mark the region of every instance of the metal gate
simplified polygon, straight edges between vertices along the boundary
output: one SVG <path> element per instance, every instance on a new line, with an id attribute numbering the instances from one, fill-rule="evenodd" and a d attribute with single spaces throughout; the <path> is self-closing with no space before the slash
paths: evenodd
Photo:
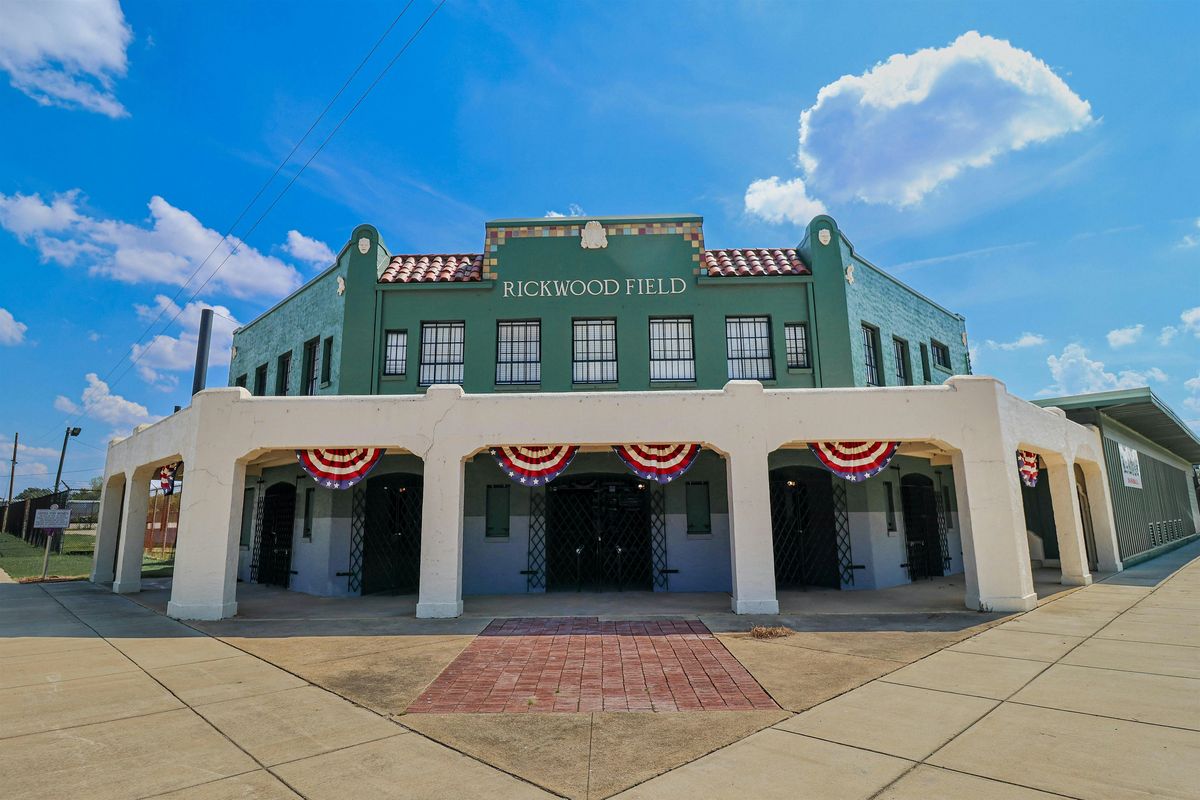
<path id="1" fill-rule="evenodd" d="M 945 561 L 943 557 L 943 541 L 944 537 L 942 517 L 939 511 L 939 502 L 932 479 L 924 475 L 912 474 L 901 478 L 901 495 L 905 529 L 907 556 L 907 569 L 911 581 L 945 575 Z"/>
<path id="2" fill-rule="evenodd" d="M 626 589 L 648 590 L 652 588 L 652 560 L 650 491 L 645 482 L 621 476 L 586 476 L 560 482 L 547 488 L 546 511 L 546 571 L 547 589 Z"/>
<path id="3" fill-rule="evenodd" d="M 843 581 L 839 562 L 838 523 L 834 500 L 832 476 L 824 470 L 805 467 L 788 467 L 774 470 L 770 473 L 770 497 L 776 585 L 780 588 L 801 588 L 811 586 L 840 588 Z"/>
<path id="4" fill-rule="evenodd" d="M 361 571 L 361 587 L 363 595 L 382 593 L 407 594 L 417 592 L 419 585 L 423 481 L 422 476 L 400 473 L 392 473 L 368 479 L 363 510 L 363 525 Z"/>
<path id="5" fill-rule="evenodd" d="M 294 532 L 296 493 L 295 483 L 281 483 L 268 487 L 264 495 L 259 533 L 251 566 L 251 580 L 263 584 L 275 585 L 287 588 L 290 582 L 292 547 Z"/>

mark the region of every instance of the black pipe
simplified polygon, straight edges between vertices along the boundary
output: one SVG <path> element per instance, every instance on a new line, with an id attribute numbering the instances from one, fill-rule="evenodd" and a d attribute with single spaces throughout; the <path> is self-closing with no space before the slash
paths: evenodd
<path id="1" fill-rule="evenodd" d="M 194 395 L 205 388 L 210 346 L 213 311 L 210 307 L 201 310 L 192 393 Z"/>

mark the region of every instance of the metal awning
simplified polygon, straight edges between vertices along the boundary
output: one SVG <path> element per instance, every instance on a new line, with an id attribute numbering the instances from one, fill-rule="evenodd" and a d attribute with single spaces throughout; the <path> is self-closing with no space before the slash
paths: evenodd
<path id="1" fill-rule="evenodd" d="M 1033 400 L 1035 404 L 1044 407 L 1058 407 L 1069 413 L 1088 410 L 1097 411 L 1127 427 L 1192 464 L 1200 464 L 1200 440 L 1184 422 L 1147 387 L 1133 389 Z"/>

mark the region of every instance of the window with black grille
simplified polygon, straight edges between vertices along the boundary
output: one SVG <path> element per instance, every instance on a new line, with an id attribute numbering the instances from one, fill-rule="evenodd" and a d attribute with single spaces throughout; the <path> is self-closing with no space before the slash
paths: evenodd
<path id="1" fill-rule="evenodd" d="M 333 337 L 328 337 L 323 340 L 321 362 L 320 380 L 322 385 L 328 385 L 331 381 Z"/>
<path id="2" fill-rule="evenodd" d="M 390 330 L 385 332 L 385 349 L 383 374 L 390 376 L 402 376 L 406 374 L 407 352 L 407 331 Z"/>
<path id="3" fill-rule="evenodd" d="M 268 365 L 264 363 L 258 366 L 255 371 L 253 394 L 257 396 L 266 396 Z"/>
<path id="4" fill-rule="evenodd" d="M 901 385 L 908 385 L 912 384 L 909 360 L 909 346 L 907 342 L 901 339 L 894 338 L 893 342 L 895 362 L 895 371 L 897 382 Z"/>
<path id="5" fill-rule="evenodd" d="M 586 384 L 617 383 L 616 321 L 609 319 L 584 319 L 573 321 L 573 362 L 572 379 L 574 383 Z"/>
<path id="6" fill-rule="evenodd" d="M 247 385 L 247 374 L 242 374 L 236 378 L 235 382 L 235 386 L 245 388 Z"/>
<path id="7" fill-rule="evenodd" d="M 746 379 L 769 380 L 774 379 L 774 371 L 771 347 L 770 322 L 767 316 L 726 317 L 728 375 L 730 379 Z"/>
<path id="8" fill-rule="evenodd" d="M 784 325 L 788 369 L 811 368 L 808 333 L 808 326 L 804 323 L 788 323 Z"/>
<path id="9" fill-rule="evenodd" d="M 695 381 L 695 367 L 693 337 L 693 323 L 691 318 L 651 318 L 649 322 L 650 352 L 650 381 Z"/>
<path id="10" fill-rule="evenodd" d="M 862 333 L 864 353 L 864 363 L 866 371 L 866 381 L 869 386 L 882 386 L 879 364 L 878 331 L 870 326 L 863 324 Z"/>
<path id="11" fill-rule="evenodd" d="M 540 320 L 519 320 L 517 321 L 497 321 L 497 330 L 496 383 L 508 385 L 517 384 L 540 384 Z"/>
<path id="12" fill-rule="evenodd" d="M 419 384 L 425 386 L 436 384 L 462 384 L 464 373 L 465 322 L 458 322 L 438 322 L 422 323 L 420 363 Z"/>
<path id="13" fill-rule="evenodd" d="M 937 366 L 947 370 L 951 370 L 949 348 L 945 345 L 933 339 L 931 346 L 934 364 Z"/>

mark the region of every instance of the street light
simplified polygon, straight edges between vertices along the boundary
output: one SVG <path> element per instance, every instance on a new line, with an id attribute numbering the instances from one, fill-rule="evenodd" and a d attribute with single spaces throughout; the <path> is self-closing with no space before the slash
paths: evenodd
<path id="1" fill-rule="evenodd" d="M 54 488 L 54 496 L 58 494 L 67 446 L 69 438 L 79 436 L 81 432 L 81 427 L 67 427 L 65 431 Z M 55 551 L 60 553 L 62 545 L 62 538 L 60 537 L 56 545 Z M 48 557 L 50 541 L 53 538 L 53 534 L 48 534 L 46 552 Z"/>

